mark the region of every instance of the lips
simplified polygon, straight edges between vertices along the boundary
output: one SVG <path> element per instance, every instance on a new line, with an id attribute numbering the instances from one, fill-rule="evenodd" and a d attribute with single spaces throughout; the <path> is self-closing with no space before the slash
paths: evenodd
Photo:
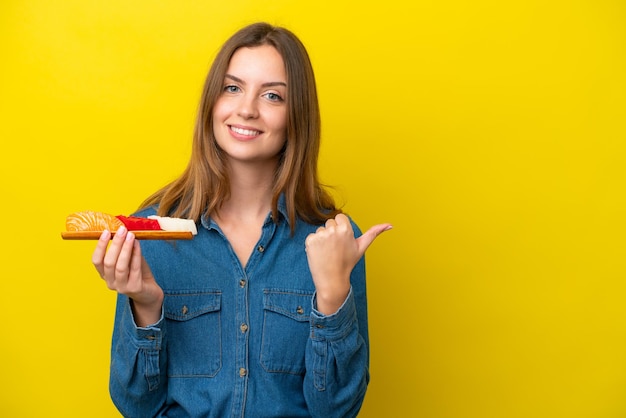
<path id="1" fill-rule="evenodd" d="M 263 132 L 257 130 L 249 129 L 234 126 L 230 125 L 229 128 L 232 132 L 238 135 L 248 137 L 254 137 L 259 135 Z"/>

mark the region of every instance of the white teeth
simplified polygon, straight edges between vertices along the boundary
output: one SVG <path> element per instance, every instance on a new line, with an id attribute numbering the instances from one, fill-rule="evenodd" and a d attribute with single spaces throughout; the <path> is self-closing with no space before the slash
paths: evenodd
<path id="1" fill-rule="evenodd" d="M 255 130 L 251 130 L 243 129 L 232 126 L 229 128 L 234 132 L 241 135 L 251 136 L 255 136 L 260 134 L 260 132 Z"/>

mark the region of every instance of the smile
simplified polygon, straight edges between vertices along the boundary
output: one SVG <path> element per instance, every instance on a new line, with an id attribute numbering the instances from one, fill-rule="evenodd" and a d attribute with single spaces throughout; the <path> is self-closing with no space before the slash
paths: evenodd
<path id="1" fill-rule="evenodd" d="M 229 126 L 230 130 L 237 134 L 247 136 L 256 136 L 261 134 L 261 132 L 256 130 L 252 130 L 240 128 L 232 126 Z"/>

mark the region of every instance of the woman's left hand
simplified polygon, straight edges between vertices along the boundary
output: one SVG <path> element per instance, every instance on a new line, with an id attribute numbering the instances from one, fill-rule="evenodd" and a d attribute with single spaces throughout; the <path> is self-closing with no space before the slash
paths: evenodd
<path id="1" fill-rule="evenodd" d="M 336 312 L 343 303 L 350 290 L 350 275 L 355 265 L 378 235 L 387 230 L 392 229 L 389 223 L 375 225 L 356 239 L 349 218 L 343 214 L 339 214 L 333 219 L 329 219 L 323 227 L 319 227 L 316 232 L 309 235 L 304 242 L 309 266 L 317 292 L 317 309 L 323 314 L 328 315 Z"/>

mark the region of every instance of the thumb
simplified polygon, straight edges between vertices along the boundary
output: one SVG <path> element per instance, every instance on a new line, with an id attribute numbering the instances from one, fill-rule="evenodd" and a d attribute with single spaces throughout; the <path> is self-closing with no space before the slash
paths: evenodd
<path id="1" fill-rule="evenodd" d="M 372 243 L 376 237 L 385 231 L 392 229 L 392 225 L 388 223 L 384 223 L 373 226 L 364 233 L 358 238 L 356 240 L 359 257 L 361 257 Z"/>

